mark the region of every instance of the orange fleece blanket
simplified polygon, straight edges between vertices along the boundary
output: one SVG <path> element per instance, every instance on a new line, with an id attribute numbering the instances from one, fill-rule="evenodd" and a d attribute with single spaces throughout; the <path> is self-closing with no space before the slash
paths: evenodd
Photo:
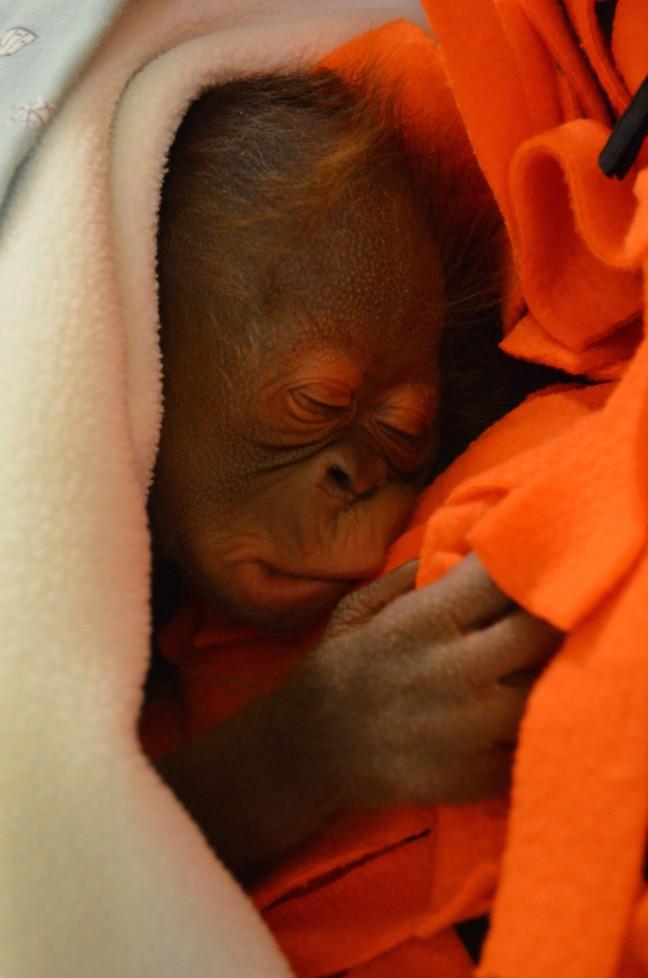
<path id="1" fill-rule="evenodd" d="M 534 691 L 522 729 L 510 813 L 500 803 L 460 809 L 414 810 L 340 819 L 326 836 L 289 861 L 257 890 L 256 899 L 298 974 L 313 978 L 342 971 L 355 976 L 419 975 L 468 976 L 473 967 L 450 925 L 492 907 L 492 925 L 478 973 L 483 978 L 633 978 L 648 974 L 648 895 L 642 876 L 648 810 L 648 672 L 644 637 L 648 633 L 647 480 L 648 345 L 643 340 L 644 281 L 648 266 L 648 145 L 624 181 L 609 181 L 596 162 L 614 121 L 648 70 L 648 8 L 643 0 L 618 0 L 610 48 L 601 36 L 591 0 L 482 0 L 477 18 L 472 0 L 436 0 L 425 5 L 440 46 L 444 72 L 475 152 L 504 216 L 511 243 L 504 349 L 603 382 L 589 389 L 566 388 L 534 397 L 482 436 L 424 495 L 409 532 L 393 549 L 392 564 L 421 551 L 420 585 L 435 578 L 470 549 L 476 550 L 499 585 L 525 607 L 568 632 L 566 643 Z M 397 71 L 405 92 L 403 121 L 422 145 L 436 119 L 454 114 L 432 43 L 405 25 L 395 25 L 337 51 L 326 63 L 344 70 L 381 57 L 386 83 Z M 245 673 L 262 651 L 247 634 Z M 200 639 L 209 647 L 209 628 Z"/>

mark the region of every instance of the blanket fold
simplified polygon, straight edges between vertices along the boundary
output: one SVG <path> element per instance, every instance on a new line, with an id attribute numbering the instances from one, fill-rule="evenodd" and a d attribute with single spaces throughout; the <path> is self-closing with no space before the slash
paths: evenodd
<path id="1" fill-rule="evenodd" d="M 589 119 L 572 121 L 520 141 L 511 153 L 509 132 L 503 141 L 500 159 L 510 161 L 503 190 L 492 180 L 512 229 L 514 255 L 532 323 L 520 321 L 503 344 L 521 356 L 569 365 L 572 371 L 621 377 L 597 408 L 547 443 L 502 465 L 478 508 L 479 486 L 466 481 L 454 495 L 467 545 L 477 551 L 499 584 L 525 607 L 569 631 L 569 638 L 534 692 L 522 727 L 507 840 L 493 912 L 493 924 L 479 972 L 485 978 L 533 978 L 552 974 L 629 977 L 645 973 L 645 913 L 641 878 L 646 833 L 647 761 L 645 638 L 648 622 L 646 566 L 646 430 L 648 348 L 638 327 L 645 307 L 646 211 L 646 146 L 625 182 L 607 183 L 595 167 L 598 154 L 610 128 L 592 112 Z M 476 45 L 479 32 L 459 2 L 450 15 L 443 4 L 427 5 L 478 156 L 488 163 L 494 140 L 476 111 L 499 78 L 502 49 L 481 51 L 477 60 L 459 55 L 459 41 Z M 601 87 L 618 113 L 624 109 L 646 66 L 645 45 L 628 44 L 628 37 L 647 36 L 648 14 L 644 4 L 618 4 L 611 49 L 622 39 L 634 69 L 616 67 L 595 18 L 594 4 L 575 0 L 565 5 Z M 511 38 L 510 5 L 498 4 L 491 16 Z M 424 542 L 438 561 L 433 517 Z M 571 351 L 569 360 L 556 358 L 557 343 Z M 534 21 L 540 33 L 540 5 L 534 5 Z"/>
<path id="2" fill-rule="evenodd" d="M 489 6 L 485 22 L 469 27 L 470 13 L 462 6 L 428 5 L 427 10 L 440 42 L 457 100 L 477 155 L 503 212 L 511 238 L 521 288 L 530 319 L 518 321 L 506 347 L 509 352 L 586 375 L 606 361 L 589 350 L 621 326 L 640 317 L 642 302 L 639 264 L 623 247 L 636 206 L 631 180 L 611 184 L 598 169 L 597 158 L 610 133 L 610 122 L 585 63 L 566 34 L 567 28 L 555 4 L 533 5 L 533 24 L 552 41 L 546 50 L 558 59 L 559 70 L 538 61 L 528 48 L 541 43 L 520 8 L 531 16 L 531 4 Z M 587 92 L 579 118 L 562 122 L 558 100 L 548 104 L 558 78 L 575 79 L 577 90 Z M 631 357 L 636 336 L 632 334 L 624 351 L 616 352 L 616 360 Z M 536 93 L 536 99 L 525 97 L 528 89 Z M 525 341 L 530 332 L 533 340 L 527 349 Z M 592 277 L 596 277 L 597 290 L 591 290 Z"/>

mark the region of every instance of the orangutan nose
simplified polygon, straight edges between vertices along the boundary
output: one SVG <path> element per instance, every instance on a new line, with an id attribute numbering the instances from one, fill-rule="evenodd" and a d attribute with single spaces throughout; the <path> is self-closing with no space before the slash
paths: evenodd
<path id="1" fill-rule="evenodd" d="M 375 493 L 381 486 L 385 484 L 387 471 L 384 460 L 378 455 L 366 451 L 362 453 L 362 457 L 349 453 L 339 453 L 339 457 L 328 458 L 325 471 L 323 488 L 333 492 L 358 499 L 367 498 Z"/>
<path id="2" fill-rule="evenodd" d="M 327 476 L 330 482 L 346 493 L 356 495 L 352 479 L 348 472 L 340 466 L 332 465 L 327 471 Z"/>

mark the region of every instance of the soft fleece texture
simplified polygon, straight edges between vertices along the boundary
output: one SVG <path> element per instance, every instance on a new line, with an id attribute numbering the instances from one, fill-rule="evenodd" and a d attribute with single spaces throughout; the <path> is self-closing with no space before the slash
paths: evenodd
<path id="1" fill-rule="evenodd" d="M 433 520 L 424 545 L 423 574 L 434 572 L 434 552 L 476 549 L 499 584 L 523 605 L 570 632 L 568 639 L 534 692 L 522 730 L 506 849 L 493 915 L 493 926 L 478 973 L 485 978 L 539 978 L 557 974 L 575 978 L 633 978 L 648 971 L 648 916 L 642 872 L 648 814 L 648 675 L 645 638 L 648 631 L 646 417 L 648 402 L 648 346 L 643 338 L 648 240 L 648 145 L 623 183 L 606 181 L 596 169 L 596 157 L 610 131 L 599 90 L 619 112 L 648 70 L 648 9 L 642 0 L 622 0 L 618 3 L 610 53 L 599 31 L 591 0 L 567 0 L 566 6 L 595 75 L 565 28 L 559 5 L 547 0 L 484 4 L 478 21 L 470 18 L 470 2 L 426 3 L 470 137 L 506 218 L 512 241 L 518 292 L 528 308 L 519 321 L 511 314 L 505 347 L 534 359 L 561 363 L 585 374 L 621 377 L 605 404 L 555 439 L 474 482 L 458 487 L 446 514 L 452 531 L 436 540 Z"/>
<path id="2" fill-rule="evenodd" d="M 648 889 L 642 880 L 648 809 L 648 602 L 646 433 L 648 429 L 648 342 L 642 339 L 648 228 L 648 146 L 622 184 L 605 180 L 595 163 L 612 125 L 602 92 L 619 112 L 648 69 L 648 12 L 642 0 L 619 1 L 610 56 L 597 29 L 592 0 L 566 3 L 596 77 L 572 38 L 559 6 L 550 0 L 483 4 L 476 19 L 470 0 L 437 0 L 427 5 L 449 78 L 476 152 L 504 214 L 512 244 L 505 349 L 594 378 L 615 378 L 589 389 L 565 388 L 532 399 L 484 435 L 422 498 L 411 532 L 393 548 L 392 564 L 421 552 L 420 585 L 434 579 L 471 549 L 476 549 L 499 584 L 522 604 L 570 634 L 535 690 L 523 725 L 508 827 L 501 806 L 409 811 L 340 820 L 331 833 L 289 861 L 257 891 L 257 899 L 299 974 L 313 978 L 347 967 L 353 976 L 420 975 L 467 976 L 472 968 L 448 925 L 492 907 L 493 925 L 478 973 L 485 978 L 637 978 L 648 973 Z M 341 67 L 360 62 L 375 40 L 364 38 L 326 60 Z M 409 94 L 426 95 L 418 73 Z"/>
<path id="3" fill-rule="evenodd" d="M 648 344 L 644 338 L 648 252 L 648 143 L 624 182 L 605 180 L 595 162 L 612 126 L 601 92 L 619 113 L 648 71 L 648 9 L 642 0 L 619 0 L 610 51 L 597 26 L 593 0 L 567 0 L 566 7 L 582 46 L 576 45 L 558 4 L 550 0 L 482 3 L 478 19 L 469 0 L 424 3 L 439 42 L 448 75 L 475 151 L 502 209 L 513 245 L 505 350 L 591 376 L 620 378 L 614 389 L 598 389 L 605 401 L 576 421 L 565 405 L 562 433 L 542 444 L 532 444 L 544 421 L 513 430 L 503 440 L 518 455 L 471 480 L 477 447 L 460 460 L 468 478 L 456 483 L 425 529 L 420 582 L 432 579 L 470 549 L 476 550 L 498 583 L 525 607 L 566 630 L 569 636 L 532 696 L 521 734 L 505 851 L 493 909 L 493 924 L 478 973 L 483 978 L 613 978 L 634 978 L 648 973 L 648 896 L 642 874 L 648 816 L 648 670 L 645 665 L 648 604 L 646 433 L 648 429 Z"/>
<path id="4" fill-rule="evenodd" d="M 144 505 L 161 417 L 153 261 L 155 213 L 165 151 L 184 106 L 202 85 L 255 68 L 317 58 L 350 36 L 408 9 L 403 3 L 225 3 L 218 0 L 139 0 L 128 5 L 49 123 L 11 189 L 0 240 L 0 497 L 3 507 L 0 592 L 3 649 L 0 664 L 0 879 L 0 973 L 15 978 L 204 978 L 286 976 L 290 971 L 246 898 L 214 858 L 196 828 L 154 774 L 139 750 L 135 729 L 148 653 L 148 538 Z"/>

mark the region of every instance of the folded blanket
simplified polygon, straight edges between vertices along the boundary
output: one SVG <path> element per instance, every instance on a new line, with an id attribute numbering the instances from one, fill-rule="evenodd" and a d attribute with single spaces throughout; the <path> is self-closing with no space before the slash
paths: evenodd
<path id="1" fill-rule="evenodd" d="M 288 975 L 288 968 L 248 900 L 214 858 L 195 826 L 153 773 L 138 747 L 136 724 L 148 654 L 149 548 L 145 503 L 160 415 L 154 269 L 155 216 L 164 156 L 175 125 L 189 99 L 210 82 L 261 67 L 315 60 L 347 38 L 413 7 L 404 3 L 221 2 L 217 0 L 134 0 L 124 6 L 94 54 L 74 40 L 70 65 L 38 73 L 44 45 L 42 3 L 4 4 L 0 66 L 17 78 L 21 63 L 30 85 L 25 98 L 57 101 L 54 112 L 16 115 L 12 127 L 31 120 L 40 126 L 30 154 L 16 171 L 25 143 L 3 170 L 11 179 L 0 231 L 0 486 L 3 513 L 0 564 L 1 676 L 0 973 L 15 978 L 159 978 Z M 58 20 L 85 24 L 76 2 L 55 4 Z M 55 88 L 34 93 L 34 78 Z"/>
<path id="2" fill-rule="evenodd" d="M 610 132 L 595 83 L 619 112 L 648 70 L 647 35 L 646 5 L 632 0 L 617 5 L 610 51 L 599 29 L 592 3 L 576 0 L 565 4 L 596 78 L 571 40 L 557 3 L 485 4 L 479 23 L 470 20 L 468 3 L 426 4 L 473 143 L 510 228 L 516 271 L 528 311 L 509 331 L 504 348 L 585 373 L 622 377 L 604 406 L 563 435 L 502 470 L 484 510 L 477 508 L 468 483 L 456 495 L 466 545 L 477 550 L 498 583 L 524 606 L 570 632 L 566 644 L 534 692 L 522 731 L 507 844 L 493 915 L 493 926 L 479 974 L 487 977 L 644 975 L 648 943 L 642 878 L 646 825 L 648 719 L 644 637 L 648 623 L 645 547 L 647 492 L 645 465 L 648 348 L 633 320 L 643 316 L 648 214 L 647 145 L 623 182 L 607 182 L 596 169 L 596 158 Z M 550 119 L 549 101 L 557 105 L 567 89 L 580 118 Z"/>
<path id="3" fill-rule="evenodd" d="M 625 241 L 636 207 L 631 176 L 619 183 L 604 178 L 596 159 L 609 135 L 611 119 L 601 92 L 574 40 L 558 3 L 547 1 L 484 5 L 477 24 L 463 3 L 425 5 L 439 39 L 458 102 L 482 166 L 501 207 L 511 237 L 515 266 L 515 296 L 523 296 L 524 310 L 513 299 L 505 349 L 513 354 L 554 364 L 575 373 L 597 374 L 602 368 L 607 375 L 630 355 L 640 333 L 628 325 L 639 320 L 643 297 L 638 254 L 626 248 Z M 594 2 L 573 2 L 575 28 L 587 19 L 587 38 L 600 37 L 594 14 Z M 617 12 L 615 38 L 621 22 L 635 20 L 631 30 L 644 37 L 641 4 L 626 4 Z M 608 66 L 601 81 L 617 75 L 599 40 L 596 64 Z"/>

